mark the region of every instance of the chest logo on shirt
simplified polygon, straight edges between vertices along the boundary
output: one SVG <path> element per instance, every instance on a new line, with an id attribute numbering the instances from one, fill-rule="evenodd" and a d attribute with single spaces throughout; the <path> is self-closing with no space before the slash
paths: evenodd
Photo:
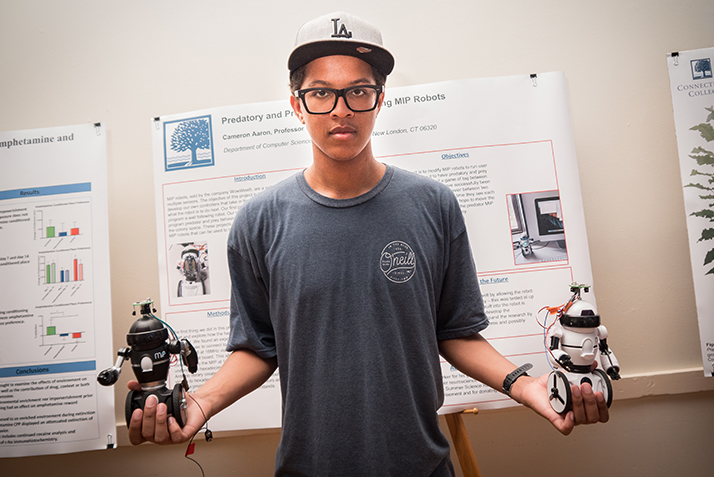
<path id="1" fill-rule="evenodd" d="M 395 283 L 403 283 L 409 281 L 416 271 L 416 259 L 414 251 L 407 243 L 400 241 L 393 241 L 383 248 L 381 253 L 380 262 L 380 267 L 386 278 Z"/>

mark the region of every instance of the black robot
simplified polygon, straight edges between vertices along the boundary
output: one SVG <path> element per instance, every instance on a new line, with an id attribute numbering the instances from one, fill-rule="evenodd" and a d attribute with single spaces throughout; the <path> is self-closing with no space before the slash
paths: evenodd
<path id="1" fill-rule="evenodd" d="M 190 373 L 197 372 L 198 357 L 195 349 L 187 339 L 179 340 L 171 328 L 173 339 L 169 339 L 169 331 L 166 324 L 152 314 L 153 300 L 148 299 L 143 302 L 134 303 L 133 307 L 140 306 L 141 317 L 134 322 L 126 336 L 128 347 L 118 350 L 118 358 L 114 366 L 100 372 L 97 379 L 101 385 L 110 386 L 116 383 L 121 372 L 121 366 L 125 360 L 130 359 L 133 371 L 142 389 L 138 391 L 130 391 L 127 396 L 125 407 L 125 417 L 128 426 L 134 409 L 143 408 L 147 397 L 153 394 L 158 398 L 158 402 L 166 403 L 168 414 L 173 416 L 181 427 L 185 425 L 186 413 L 185 391 L 189 390 L 185 375 L 182 383 L 177 384 L 171 389 L 167 389 L 166 382 L 170 366 L 171 355 L 180 354 L 183 365 L 187 366 Z M 135 309 L 132 315 L 136 315 Z"/>

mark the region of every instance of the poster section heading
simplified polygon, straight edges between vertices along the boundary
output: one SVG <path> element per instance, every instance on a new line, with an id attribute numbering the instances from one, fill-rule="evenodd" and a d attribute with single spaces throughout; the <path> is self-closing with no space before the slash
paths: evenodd
<path id="1" fill-rule="evenodd" d="M 47 136 L 42 135 L 31 137 L 22 137 L 20 138 L 14 137 L 7 139 L 0 139 L 0 148 L 4 148 L 8 149 L 12 147 L 57 143 L 75 141 L 74 132 L 65 135 Z"/>

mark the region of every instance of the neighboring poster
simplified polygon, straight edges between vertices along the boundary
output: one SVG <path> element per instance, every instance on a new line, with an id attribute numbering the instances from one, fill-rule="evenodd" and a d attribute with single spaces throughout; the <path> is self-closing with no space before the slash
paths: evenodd
<path id="1" fill-rule="evenodd" d="M 714 57 L 714 48 L 672 53 L 668 58 L 670 81 L 682 181 L 695 295 L 699 325 L 704 376 L 714 376 L 714 80 L 711 61 Z"/>
<path id="2" fill-rule="evenodd" d="M 111 322 L 106 155 L 106 135 L 102 125 L 82 125 L 0 133 L 0 326 L 1 345 L 0 349 L 0 457 L 8 457 L 73 452 L 105 448 L 115 442 L 114 389 L 100 387 L 96 379 L 98 370 L 113 365 Z"/>
<path id="3" fill-rule="evenodd" d="M 550 371 L 544 348 L 543 330 L 535 317 L 541 307 L 564 304 L 570 296 L 569 285 L 574 281 L 592 284 L 592 278 L 564 74 L 548 73 L 543 75 L 455 81 L 407 87 L 389 88 L 373 134 L 373 150 L 378 160 L 428 176 L 451 186 L 458 198 L 465 216 L 491 326 L 483 333 L 499 351 L 517 364 L 533 362 L 536 374 Z M 152 123 L 161 299 L 161 312 L 178 332 L 191 339 L 199 354 L 199 374 L 188 379 L 197 388 L 218 369 L 226 356 L 225 345 L 228 333 L 230 286 L 226 256 L 227 234 L 237 209 L 250 197 L 305 168 L 311 161 L 310 139 L 302 124 L 295 118 L 287 99 L 279 101 L 226 107 L 162 117 Z M 212 423 L 212 428 L 238 429 L 280 426 L 280 394 L 277 373 L 266 385 L 221 413 Z M 513 401 L 461 374 L 442 362 L 446 400 L 441 413 L 476 407 L 483 409 L 516 405 Z"/>

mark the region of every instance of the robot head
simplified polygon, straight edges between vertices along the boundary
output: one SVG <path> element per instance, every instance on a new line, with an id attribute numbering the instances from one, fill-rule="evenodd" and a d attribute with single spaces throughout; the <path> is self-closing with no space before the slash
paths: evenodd
<path id="1" fill-rule="evenodd" d="M 129 331 L 126 336 L 127 344 L 137 351 L 144 351 L 159 347 L 163 345 L 169 337 L 168 330 L 164 327 L 162 323 L 155 319 L 152 315 L 144 315 L 132 324 Z"/>
<path id="2" fill-rule="evenodd" d="M 600 317 L 593 305 L 580 299 L 576 299 L 563 314 L 560 318 L 561 325 L 576 328 L 597 328 L 600 324 Z"/>
<path id="3" fill-rule="evenodd" d="M 170 356 L 167 343 L 169 333 L 165 326 L 151 314 L 151 300 L 140 304 L 142 316 L 132 324 L 126 336 L 127 343 L 131 348 L 130 358 L 135 376 L 140 383 L 164 382 L 166 379 L 170 363 Z"/>

